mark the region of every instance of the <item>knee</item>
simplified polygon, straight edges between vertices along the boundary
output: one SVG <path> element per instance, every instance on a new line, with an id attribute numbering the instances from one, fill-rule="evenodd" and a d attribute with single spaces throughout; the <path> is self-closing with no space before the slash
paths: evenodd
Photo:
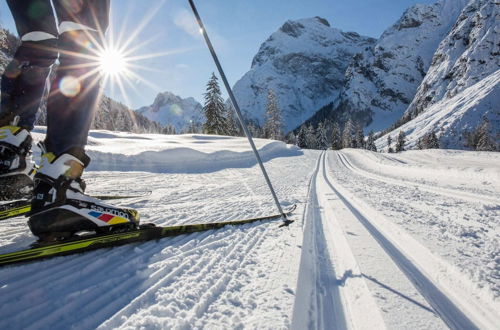
<path id="1" fill-rule="evenodd" d="M 59 59 L 62 65 L 70 65 L 85 64 L 95 62 L 99 52 L 102 47 L 102 36 L 97 31 L 89 30 L 72 30 L 60 34 L 59 39 L 59 43 L 60 55 Z"/>
<path id="2" fill-rule="evenodd" d="M 22 41 L 13 58 L 12 64 L 20 68 L 25 67 L 34 67 L 47 68 L 54 64 L 58 57 L 58 43 L 57 39 L 45 39 L 47 40 L 33 41 Z"/>
<path id="3" fill-rule="evenodd" d="M 15 84 L 21 83 L 27 86 L 33 86 L 44 85 L 51 67 L 58 58 L 57 39 L 51 39 L 40 41 L 22 41 L 15 54 L 13 59 L 6 67 L 2 77 L 2 88 L 6 90 L 10 88 L 15 88 Z"/>

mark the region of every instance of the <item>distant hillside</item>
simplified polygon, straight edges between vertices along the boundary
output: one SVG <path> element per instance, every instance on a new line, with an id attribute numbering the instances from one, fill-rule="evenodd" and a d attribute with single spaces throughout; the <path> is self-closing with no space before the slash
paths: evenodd
<path id="1" fill-rule="evenodd" d="M 184 132 L 193 124 L 200 126 L 205 121 L 203 114 L 202 105 L 193 98 L 191 97 L 184 99 L 170 92 L 164 92 L 158 94 L 152 105 L 143 107 L 136 110 L 137 113 L 146 117 L 165 126 L 168 125 L 173 126 L 177 132 Z"/>

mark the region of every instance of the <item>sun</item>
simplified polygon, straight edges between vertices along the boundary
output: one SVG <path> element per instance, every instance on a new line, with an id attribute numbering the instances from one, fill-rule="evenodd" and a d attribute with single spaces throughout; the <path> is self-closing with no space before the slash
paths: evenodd
<path id="1" fill-rule="evenodd" d="M 102 73 L 109 76 L 117 76 L 123 74 L 127 71 L 128 62 L 126 56 L 122 52 L 117 49 L 113 48 L 107 48 L 102 50 L 99 55 L 99 66 Z"/>

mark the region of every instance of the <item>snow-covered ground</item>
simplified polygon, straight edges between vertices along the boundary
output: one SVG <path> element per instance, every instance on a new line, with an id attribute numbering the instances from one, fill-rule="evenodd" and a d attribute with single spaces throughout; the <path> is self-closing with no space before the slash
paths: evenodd
<path id="1" fill-rule="evenodd" d="M 346 150 L 328 153 L 318 174 L 318 203 L 323 206 L 320 216 L 325 232 L 335 233 L 339 238 L 333 240 L 330 257 L 337 266 L 336 279 L 354 278 L 350 286 L 340 286 L 348 313 L 353 316 L 351 325 L 363 328 L 363 322 L 375 322 L 362 317 L 368 309 L 359 306 L 358 299 L 372 297 L 382 315 L 385 325 L 391 328 L 441 328 L 443 320 L 448 326 L 468 329 L 474 324 L 482 328 L 497 328 L 500 323 L 500 281 L 499 277 L 500 227 L 500 154 L 436 150 L 407 152 L 396 155 L 379 154 L 360 150 Z M 355 278 L 363 278 L 367 289 L 355 284 Z"/>
<path id="2" fill-rule="evenodd" d="M 257 146 L 262 152 L 271 178 L 284 205 L 297 203 L 298 207 L 292 218 L 295 222 L 289 228 L 279 228 L 278 223 L 258 223 L 220 229 L 48 260 L 36 263 L 0 268 L 0 329 L 36 328 L 75 329 L 101 328 L 185 329 L 200 328 L 335 329 L 339 328 L 392 329 L 496 328 L 500 322 L 500 154 L 429 150 L 387 155 L 357 150 L 324 153 L 300 149 L 277 142 L 257 139 Z M 93 162 L 86 174 L 89 194 L 104 194 L 152 191 L 151 195 L 116 203 L 138 208 L 144 221 L 164 225 L 219 221 L 252 217 L 276 212 L 270 195 L 245 139 L 200 135 L 162 136 L 96 131 L 91 133 L 89 151 Z M 25 247 L 33 240 L 22 217 L 0 222 L 0 254 Z M 38 128 L 35 138 L 41 139 L 43 131 Z"/>
<path id="3" fill-rule="evenodd" d="M 0 329 L 42 328 L 61 329 L 75 328 L 79 329 L 124 327 L 129 328 L 237 328 L 243 325 L 256 328 L 286 328 L 291 322 L 302 240 L 301 228 L 298 223 L 287 229 L 278 228 L 279 222 L 263 224 L 252 224 L 167 239 L 49 260 L 38 263 L 0 269 Z M 182 136 L 140 135 L 93 130 L 90 140 L 89 153 L 94 161 L 85 176 L 90 194 L 130 193 L 151 190 L 151 196 L 116 202 L 139 209 L 143 222 L 151 222 L 161 225 L 223 221 L 277 213 L 270 194 L 245 139 L 213 136 L 187 135 Z M 266 140 L 256 140 L 256 144 L 263 153 L 269 173 L 284 204 L 299 203 L 293 219 L 300 223 L 309 181 L 318 153 L 314 151 L 303 152 L 292 146 Z M 0 254 L 28 246 L 33 240 L 23 217 L 0 222 Z M 128 171 L 130 166 L 140 171 Z"/>

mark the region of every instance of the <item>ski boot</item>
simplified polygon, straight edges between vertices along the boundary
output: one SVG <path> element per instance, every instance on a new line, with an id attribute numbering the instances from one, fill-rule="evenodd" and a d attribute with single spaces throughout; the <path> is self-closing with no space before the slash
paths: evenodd
<path id="1" fill-rule="evenodd" d="M 139 222 L 139 213 L 132 209 L 125 209 L 106 204 L 100 200 L 89 196 L 84 193 L 86 186 L 81 177 L 84 169 L 90 163 L 90 158 L 84 153 L 83 149 L 75 148 L 57 157 L 52 153 L 46 151 L 44 146 L 41 142 L 42 158 L 40 167 L 34 179 L 35 185 L 28 224 L 33 234 L 39 237 L 39 243 L 48 243 L 67 240 L 82 232 L 97 234 L 106 234 L 126 231 L 138 228 Z"/>
<path id="2" fill-rule="evenodd" d="M 28 130 L 17 126 L 20 117 L 16 117 L 11 120 L 7 118 L 0 119 L 0 200 L 9 200 L 25 198 L 30 198 L 33 187 L 33 177 L 36 171 L 35 165 L 32 159 L 31 150 L 32 138 Z"/>

